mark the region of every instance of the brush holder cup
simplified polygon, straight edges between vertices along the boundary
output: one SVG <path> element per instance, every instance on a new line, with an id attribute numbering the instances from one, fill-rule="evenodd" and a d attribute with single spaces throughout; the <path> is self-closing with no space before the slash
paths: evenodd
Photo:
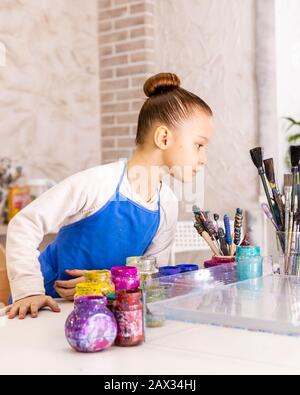
<path id="1" fill-rule="evenodd" d="M 300 276 L 300 232 L 277 232 L 276 235 L 277 242 L 278 262 L 278 269 L 281 275 L 285 275 Z"/>

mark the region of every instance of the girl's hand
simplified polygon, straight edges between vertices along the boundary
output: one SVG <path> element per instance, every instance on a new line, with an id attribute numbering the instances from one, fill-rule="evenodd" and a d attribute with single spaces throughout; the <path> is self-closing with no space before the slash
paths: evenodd
<path id="1" fill-rule="evenodd" d="M 84 272 L 85 271 L 77 270 L 67 270 L 66 272 L 69 276 L 76 277 L 74 280 L 64 281 L 56 281 L 55 285 L 54 286 L 55 291 L 59 294 L 60 297 L 69 301 L 74 301 L 74 298 L 76 290 L 76 285 L 85 281 Z"/>
<path id="2" fill-rule="evenodd" d="M 31 318 L 37 318 L 39 310 L 45 307 L 49 307 L 52 311 L 58 313 L 61 311 L 58 305 L 53 298 L 43 295 L 38 295 L 36 296 L 28 297 L 21 300 L 8 307 L 7 307 L 5 311 L 9 319 L 13 319 L 18 315 L 20 320 L 24 320 L 27 314 L 31 314 Z"/>

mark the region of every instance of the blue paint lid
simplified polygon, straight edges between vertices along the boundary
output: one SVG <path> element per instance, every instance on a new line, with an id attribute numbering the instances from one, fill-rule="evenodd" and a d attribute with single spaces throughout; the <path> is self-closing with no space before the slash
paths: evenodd
<path id="1" fill-rule="evenodd" d="M 199 270 L 199 266 L 195 264 L 180 264 L 175 267 L 179 268 L 181 273 L 189 272 L 191 271 L 195 271 Z"/>
<path id="2" fill-rule="evenodd" d="M 180 273 L 180 268 L 179 268 L 175 266 L 164 266 L 159 268 L 159 275 L 162 276 L 168 276 L 178 274 Z"/>

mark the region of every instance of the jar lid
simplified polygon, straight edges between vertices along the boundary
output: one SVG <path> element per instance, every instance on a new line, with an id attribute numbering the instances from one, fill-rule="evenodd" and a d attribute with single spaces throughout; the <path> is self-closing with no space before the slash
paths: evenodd
<path id="1" fill-rule="evenodd" d="M 101 292 L 102 288 L 100 283 L 83 282 L 76 285 L 75 289 L 77 294 L 87 295 L 99 294 L 99 295 L 103 294 Z"/>
<path id="2" fill-rule="evenodd" d="M 159 268 L 159 274 L 162 276 L 168 276 L 178 274 L 181 272 L 180 268 L 175 266 L 164 266 Z"/>
<path id="3" fill-rule="evenodd" d="M 103 296 L 94 296 L 90 295 L 88 296 L 80 296 L 75 299 L 75 306 L 87 305 L 91 305 L 100 304 L 107 305 L 107 298 Z"/>
<path id="4" fill-rule="evenodd" d="M 88 271 L 85 271 L 84 274 L 85 280 L 88 282 L 98 282 L 102 281 L 106 279 L 110 279 L 111 278 L 111 274 L 109 270 L 92 270 Z"/>
<path id="5" fill-rule="evenodd" d="M 140 263 L 141 256 L 133 256 L 131 257 L 127 257 L 126 262 L 126 266 L 135 266 Z"/>
<path id="6" fill-rule="evenodd" d="M 140 263 L 137 265 L 139 270 L 142 272 L 147 272 L 156 273 L 158 272 L 157 265 L 157 261 L 155 257 L 149 256 L 144 256 L 140 258 Z"/>
<path id="7" fill-rule="evenodd" d="M 119 266 L 111 268 L 111 272 L 112 276 L 137 276 L 137 274 L 138 272 L 136 267 L 130 266 Z"/>
<path id="8" fill-rule="evenodd" d="M 252 257 L 259 256 L 261 255 L 261 251 L 259 246 L 238 246 L 237 251 L 237 258 L 244 257 Z"/>
<path id="9" fill-rule="evenodd" d="M 180 272 L 185 273 L 183 272 L 195 271 L 199 270 L 199 266 L 195 264 L 180 264 L 176 266 L 176 267 L 180 269 Z"/>

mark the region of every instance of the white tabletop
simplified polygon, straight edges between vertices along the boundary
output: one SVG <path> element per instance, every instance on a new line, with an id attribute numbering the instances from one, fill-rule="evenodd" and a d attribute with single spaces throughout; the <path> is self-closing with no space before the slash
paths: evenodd
<path id="1" fill-rule="evenodd" d="M 60 302 L 62 313 L 56 314 L 49 311 L 43 311 L 38 319 L 28 318 L 24 321 L 14 320 L 9 321 L 6 317 L 0 318 L 0 374 L 96 374 L 107 375 L 170 374 L 174 375 L 183 374 L 300 374 L 300 339 L 261 333 L 249 332 L 241 330 L 174 322 L 169 322 L 165 327 L 148 330 L 147 335 L 147 341 L 144 345 L 132 348 L 126 348 L 114 347 L 104 352 L 93 354 L 81 354 L 74 351 L 70 348 L 64 336 L 64 322 L 74 306 L 70 303 Z"/>

